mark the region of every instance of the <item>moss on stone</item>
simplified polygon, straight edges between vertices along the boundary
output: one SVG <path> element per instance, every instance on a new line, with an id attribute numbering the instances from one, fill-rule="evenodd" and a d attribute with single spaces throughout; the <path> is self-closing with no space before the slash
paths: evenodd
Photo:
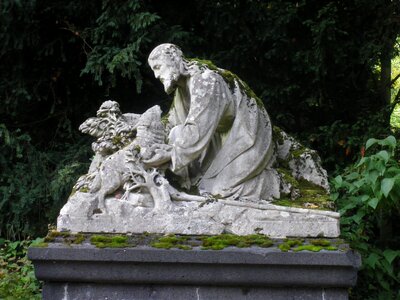
<path id="1" fill-rule="evenodd" d="M 84 193 L 88 193 L 89 192 L 89 188 L 85 186 L 81 188 L 80 187 L 79 192 Z"/>
<path id="2" fill-rule="evenodd" d="M 69 198 L 73 196 L 73 194 L 74 196 L 77 191 L 75 188 L 72 188 L 72 190 L 69 196 Z"/>
<path id="3" fill-rule="evenodd" d="M 295 252 L 303 251 L 307 251 L 318 252 L 322 250 L 335 251 L 337 250 L 337 247 L 332 246 L 328 246 L 310 245 L 302 245 L 292 249 Z"/>
<path id="4" fill-rule="evenodd" d="M 196 63 L 198 65 L 201 67 L 201 66 L 205 66 L 211 70 L 216 71 L 220 70 L 219 69 L 212 61 L 198 58 L 197 57 L 195 58 L 186 58 L 187 61 Z"/>
<path id="5" fill-rule="evenodd" d="M 301 155 L 305 153 L 305 152 L 309 150 L 309 149 L 306 148 L 302 146 L 299 148 L 291 150 L 289 156 L 290 154 L 289 160 L 292 159 L 296 159 L 300 158 Z"/>
<path id="6" fill-rule="evenodd" d="M 300 196 L 299 198 L 293 200 L 289 198 L 285 197 L 273 201 L 273 204 L 278 205 L 292 207 L 305 208 L 321 210 L 333 210 L 333 203 L 330 199 L 329 195 L 323 188 L 303 179 L 298 180 L 293 177 L 293 175 L 291 179 L 287 174 L 291 171 L 281 168 L 277 168 L 278 172 L 284 176 L 284 180 L 290 183 L 299 190 Z"/>
<path id="7" fill-rule="evenodd" d="M 239 236 L 231 234 L 222 234 L 217 236 L 207 236 L 201 238 L 202 244 L 202 250 L 221 250 L 225 248 L 230 246 L 234 246 L 240 248 L 255 246 L 264 247 L 264 248 L 272 246 L 273 243 L 267 236 L 259 234 L 255 234 L 243 236 Z"/>
<path id="8" fill-rule="evenodd" d="M 81 243 L 85 240 L 85 236 L 82 234 L 77 234 L 75 235 L 74 235 L 72 243 L 75 244 L 83 244 Z"/>
<path id="9" fill-rule="evenodd" d="M 236 81 L 248 97 L 254 99 L 257 106 L 264 108 L 264 105 L 262 101 L 254 92 L 248 85 L 247 83 L 242 80 L 235 74 L 230 71 L 223 69 L 217 67 L 212 61 L 196 58 L 186 58 L 186 60 L 190 62 L 195 63 L 200 67 L 206 67 L 211 70 L 214 71 L 221 76 L 228 85 L 233 89 Z"/>
<path id="10" fill-rule="evenodd" d="M 299 182 L 294 178 L 289 170 L 282 168 L 277 168 L 278 173 L 281 174 L 285 182 L 290 184 L 293 188 L 299 188 Z"/>
<path id="11" fill-rule="evenodd" d="M 90 239 L 91 244 L 95 245 L 98 248 L 120 248 L 127 247 L 128 245 L 128 238 L 129 237 L 120 235 L 112 236 L 97 235 L 93 235 Z"/>
<path id="12" fill-rule="evenodd" d="M 280 244 L 279 243 L 278 248 L 283 252 L 288 252 L 291 248 L 288 244 L 284 243 Z"/>
<path id="13" fill-rule="evenodd" d="M 50 230 L 45 238 L 44 237 L 44 242 L 53 242 L 58 237 L 66 238 L 70 236 L 72 234 L 69 232 L 59 232 L 55 230 L 51 230 L 51 232 Z"/>
<path id="14" fill-rule="evenodd" d="M 56 242 L 56 239 L 59 238 L 61 242 L 68 245 L 75 244 L 81 244 L 85 239 L 85 235 L 84 235 L 80 233 L 76 234 L 72 234 L 69 232 L 59 232 L 55 230 L 51 230 L 43 240 L 47 243 L 54 242 Z"/>
<path id="15" fill-rule="evenodd" d="M 116 135 L 112 137 L 112 144 L 116 146 L 120 146 L 122 143 L 122 137 L 118 135 Z"/>
<path id="16" fill-rule="evenodd" d="M 279 144 L 277 145 L 283 145 L 284 143 L 284 137 L 282 133 L 282 131 L 279 127 L 275 126 L 272 127 L 272 132 L 273 140 Z"/>
<path id="17" fill-rule="evenodd" d="M 187 242 L 188 238 L 189 237 L 185 237 L 173 235 L 169 235 L 167 236 L 161 237 L 152 243 L 151 242 L 151 246 L 155 248 L 168 249 L 175 248 L 183 250 L 188 250 L 192 249 L 192 247 L 188 245 L 184 244 Z"/>
<path id="18" fill-rule="evenodd" d="M 335 246 L 331 246 L 331 242 L 329 240 L 323 239 L 317 239 L 309 240 L 308 242 L 309 244 L 304 245 L 305 240 L 301 239 L 285 239 L 283 243 L 279 244 L 278 247 L 281 251 L 286 252 L 290 250 L 295 251 L 293 252 L 306 251 L 318 252 L 322 250 L 335 251 L 339 249 Z"/>
<path id="19" fill-rule="evenodd" d="M 331 246 L 331 242 L 329 240 L 323 239 L 317 239 L 315 240 L 310 240 L 310 242 L 312 245 L 319 246 L 328 247 L 326 246 Z"/>
<path id="20" fill-rule="evenodd" d="M 302 239 L 286 239 L 282 242 L 284 243 L 279 244 L 278 247 L 281 251 L 286 252 L 287 252 L 295 246 L 301 246 L 304 242 L 304 240 Z"/>
<path id="21" fill-rule="evenodd" d="M 46 242 L 39 242 L 41 243 L 36 243 L 31 245 L 31 247 L 42 248 L 46 248 L 50 245 Z"/>
<path id="22" fill-rule="evenodd" d="M 164 127 L 168 125 L 169 121 L 169 114 L 170 116 L 169 112 L 167 113 L 161 117 L 161 122 L 164 126 Z"/>

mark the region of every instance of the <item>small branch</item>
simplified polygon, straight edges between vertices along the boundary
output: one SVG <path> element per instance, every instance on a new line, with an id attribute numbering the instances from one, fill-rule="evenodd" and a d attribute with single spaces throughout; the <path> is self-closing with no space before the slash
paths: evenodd
<path id="1" fill-rule="evenodd" d="M 400 72 L 399 74 L 395 76 L 395 78 L 391 81 L 390 86 L 392 86 L 397 80 L 398 79 L 400 78 Z"/>
<path id="2" fill-rule="evenodd" d="M 65 30 L 70 32 L 74 35 L 80 38 L 85 46 L 91 51 L 93 51 L 93 47 L 87 42 L 85 38 L 83 38 L 77 30 L 73 30 L 75 29 L 67 22 L 64 23 L 68 26 L 70 27 L 62 27 L 59 29 Z M 88 55 L 88 53 L 85 48 L 84 46 L 83 49 L 86 55 Z"/>

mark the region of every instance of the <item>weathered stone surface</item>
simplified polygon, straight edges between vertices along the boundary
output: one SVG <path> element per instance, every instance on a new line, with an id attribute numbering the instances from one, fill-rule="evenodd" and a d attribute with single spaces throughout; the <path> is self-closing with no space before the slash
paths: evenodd
<path id="1" fill-rule="evenodd" d="M 356 284 L 357 270 L 360 266 L 360 257 L 352 251 L 290 252 L 282 252 L 276 248 L 261 248 L 255 247 L 238 249 L 233 247 L 218 251 L 206 250 L 165 250 L 146 247 L 113 249 L 97 249 L 90 245 L 69 246 L 51 243 L 48 248 L 29 248 L 28 257 L 33 261 L 37 278 L 44 281 L 43 298 L 52 300 L 67 299 L 201 299 L 347 299 L 347 289 Z"/>
<path id="2" fill-rule="evenodd" d="M 223 200 L 202 205 L 197 202 L 175 202 L 156 210 L 151 204 L 147 207 L 137 207 L 134 201 L 111 198 L 107 198 L 105 202 L 107 214 L 93 214 L 92 195 L 78 192 L 68 202 L 61 211 L 58 218 L 57 229 L 63 231 L 68 230 L 74 232 L 102 232 L 139 233 L 143 232 L 212 235 L 228 232 L 240 235 L 245 235 L 258 232 L 273 237 L 285 237 L 289 236 L 310 237 L 322 236 L 329 237 L 339 237 L 338 213 L 312 210 L 280 207 L 268 204 L 252 204 L 236 202 L 232 203 L 240 206 L 226 205 Z"/>

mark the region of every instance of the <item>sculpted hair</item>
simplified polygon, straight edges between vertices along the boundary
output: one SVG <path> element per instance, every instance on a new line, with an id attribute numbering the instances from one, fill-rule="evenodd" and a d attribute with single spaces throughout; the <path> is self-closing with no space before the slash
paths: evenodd
<path id="1" fill-rule="evenodd" d="M 149 56 L 148 60 L 154 60 L 159 58 L 163 56 L 167 56 L 172 59 L 171 60 L 175 61 L 184 59 L 183 53 L 179 47 L 175 45 L 167 43 L 160 45 L 153 49 Z"/>

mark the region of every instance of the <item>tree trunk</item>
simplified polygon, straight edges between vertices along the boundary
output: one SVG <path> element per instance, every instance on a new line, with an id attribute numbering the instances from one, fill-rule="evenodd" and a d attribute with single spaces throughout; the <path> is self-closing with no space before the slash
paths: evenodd
<path id="1" fill-rule="evenodd" d="M 392 51 L 393 47 L 388 45 L 384 47 L 382 51 L 380 61 L 381 59 L 381 100 L 383 105 L 389 105 L 391 102 L 391 61 Z"/>

